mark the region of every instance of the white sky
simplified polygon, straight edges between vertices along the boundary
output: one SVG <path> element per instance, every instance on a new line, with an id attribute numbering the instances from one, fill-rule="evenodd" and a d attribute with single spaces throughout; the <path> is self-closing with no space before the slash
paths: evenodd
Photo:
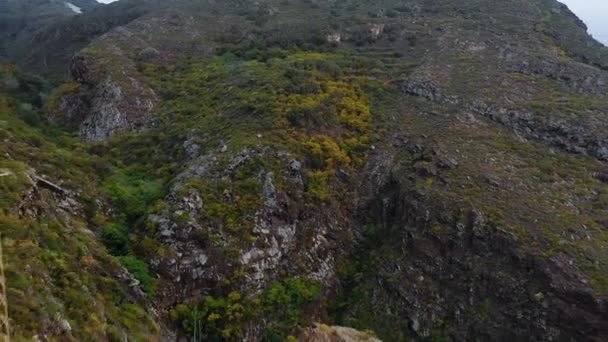
<path id="1" fill-rule="evenodd" d="M 588 27 L 590 34 L 599 41 L 608 46 L 608 0 L 558 0 L 565 4 L 580 18 L 585 22 Z"/>
<path id="2" fill-rule="evenodd" d="M 589 29 L 589 33 L 602 43 L 608 46 L 608 0 L 558 0 L 564 3 L 580 18 L 586 23 Z M 96 0 L 103 3 L 110 3 L 117 0 Z"/>

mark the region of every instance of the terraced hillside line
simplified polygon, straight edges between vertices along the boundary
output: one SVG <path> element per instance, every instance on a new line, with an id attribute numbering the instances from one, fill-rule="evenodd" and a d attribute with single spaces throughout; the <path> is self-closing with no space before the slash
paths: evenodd
<path id="1" fill-rule="evenodd" d="M 6 285 L 4 271 L 3 254 L 1 240 L 2 242 L 2 238 L 0 234 L 0 341 L 5 342 L 10 342 L 9 318 L 8 313 L 8 304 L 6 292 Z"/>

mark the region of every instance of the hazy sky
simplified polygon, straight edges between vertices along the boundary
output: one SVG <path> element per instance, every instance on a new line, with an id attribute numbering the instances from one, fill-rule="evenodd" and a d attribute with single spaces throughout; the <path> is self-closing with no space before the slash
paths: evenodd
<path id="1" fill-rule="evenodd" d="M 586 23 L 589 29 L 589 33 L 604 44 L 608 46 L 608 0 L 560 0 L 561 2 L 566 4 L 574 13 Z"/>
<path id="2" fill-rule="evenodd" d="M 604 44 L 608 46 L 608 0 L 558 0 L 564 3 L 580 18 L 586 23 L 589 29 L 589 33 Z M 98 0 L 99 2 L 106 3 L 113 2 L 117 0 Z"/>

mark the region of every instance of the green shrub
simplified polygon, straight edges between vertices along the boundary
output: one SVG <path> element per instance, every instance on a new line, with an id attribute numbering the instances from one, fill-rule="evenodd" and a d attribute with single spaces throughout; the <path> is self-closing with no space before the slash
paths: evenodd
<path id="1" fill-rule="evenodd" d="M 321 284 L 316 281 L 304 278 L 289 278 L 271 284 L 262 295 L 245 296 L 239 292 L 234 291 L 223 297 L 207 296 L 199 303 L 177 305 L 170 313 L 171 319 L 185 332 L 193 334 L 196 328 L 198 335 L 209 341 L 234 340 L 238 339 L 249 322 L 263 313 L 267 316 L 273 317 L 272 321 L 276 322 L 264 332 L 266 341 L 282 341 L 297 324 L 305 325 L 307 323 L 301 321 L 303 311 L 317 296 L 321 289 Z"/>
<path id="2" fill-rule="evenodd" d="M 266 309 L 274 314 L 278 314 L 289 322 L 298 324 L 302 309 L 318 295 L 321 289 L 321 285 L 317 282 L 306 278 L 288 278 L 280 282 L 276 282 L 272 284 L 266 292 L 264 301 L 266 305 Z"/>
<path id="3" fill-rule="evenodd" d="M 152 204 L 161 197 L 162 193 L 161 185 L 157 181 L 145 179 L 145 177 L 140 175 L 128 175 L 125 173 L 118 173 L 106 181 L 104 185 L 104 190 L 116 208 L 121 211 L 129 222 L 131 222 L 136 219 L 147 213 L 147 207 Z"/>
<path id="4" fill-rule="evenodd" d="M 140 260 L 134 256 L 129 255 L 127 256 L 118 257 L 121 263 L 140 283 L 143 291 L 150 295 L 154 293 L 155 289 L 155 280 L 150 274 L 147 264 Z"/>
<path id="5" fill-rule="evenodd" d="M 120 223 L 112 223 L 104 226 L 102 232 L 102 240 L 104 244 L 110 253 L 117 256 L 125 255 L 128 253 L 129 235 L 128 229 L 124 225 Z"/>

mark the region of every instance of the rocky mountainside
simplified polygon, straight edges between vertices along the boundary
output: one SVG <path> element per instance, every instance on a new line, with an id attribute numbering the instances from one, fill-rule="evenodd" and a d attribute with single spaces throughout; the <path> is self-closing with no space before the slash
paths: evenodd
<path id="1" fill-rule="evenodd" d="M 36 32 L 36 39 L 20 43 L 24 52 L 6 54 L 0 72 L 1 199 L 0 223 L 6 257 L 10 317 L 16 339 L 52 340 L 248 340 L 358 341 L 457 340 L 605 341 L 608 334 L 608 49 L 587 35 L 585 25 L 563 5 L 553 0 L 346 0 L 336 1 L 274 0 L 189 1 L 125 0 L 58 19 Z"/>
<path id="2" fill-rule="evenodd" d="M 133 0 L 116 2 L 109 5 L 103 5 L 93 0 L 2 0 L 0 4 L 0 59 L 5 59 L 32 73 L 42 75 L 56 82 L 63 80 L 71 57 L 75 52 L 85 47 L 96 37 L 118 26 L 126 24 L 132 20 L 150 11 L 171 3 L 158 0 Z"/>

